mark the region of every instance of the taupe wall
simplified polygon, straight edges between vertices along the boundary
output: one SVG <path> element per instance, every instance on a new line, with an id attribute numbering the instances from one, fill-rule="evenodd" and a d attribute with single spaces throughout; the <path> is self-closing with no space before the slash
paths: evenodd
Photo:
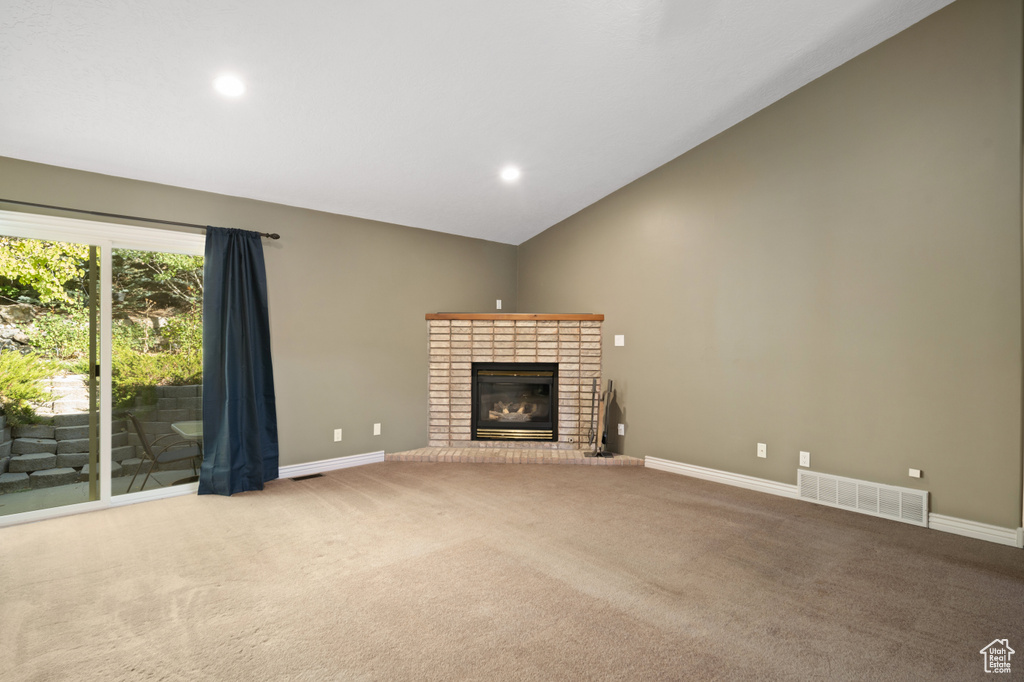
<path id="1" fill-rule="evenodd" d="M 809 450 L 814 470 L 932 491 L 932 512 L 1010 527 L 1021 524 L 1021 2 L 1017 0 L 961 0 L 742 123 L 521 245 L 519 256 L 519 310 L 605 312 L 605 376 L 617 382 L 627 435 L 619 449 L 795 484 L 799 450 Z M 755 458 L 756 442 L 768 443 L 768 459 Z M 921 481 L 907 477 L 909 466 L 925 471 Z M 626 347 L 613 347 L 613 334 L 626 334 Z"/>
<path id="2" fill-rule="evenodd" d="M 427 445 L 427 337 L 424 313 L 442 311 L 490 311 L 499 297 L 508 309 L 515 310 L 516 247 L 301 209 L 42 165 L 0 157 L 0 196 L 26 201 L 280 233 L 281 241 L 265 241 L 282 464 L 293 464 L 379 450 L 398 451 Z M 333 443 L 333 428 L 344 428 L 343 442 Z M 382 422 L 382 436 L 372 437 L 372 423 Z"/>

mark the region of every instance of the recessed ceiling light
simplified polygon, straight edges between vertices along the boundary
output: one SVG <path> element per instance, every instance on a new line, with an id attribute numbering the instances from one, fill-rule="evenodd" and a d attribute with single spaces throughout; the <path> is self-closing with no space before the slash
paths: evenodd
<path id="1" fill-rule="evenodd" d="M 245 91 L 245 86 L 239 77 L 232 74 L 222 74 L 216 78 L 213 82 L 215 89 L 224 96 L 235 97 L 242 95 Z"/>
<path id="2" fill-rule="evenodd" d="M 500 177 L 507 182 L 514 182 L 520 178 L 521 173 L 520 168 L 510 165 L 501 170 Z"/>

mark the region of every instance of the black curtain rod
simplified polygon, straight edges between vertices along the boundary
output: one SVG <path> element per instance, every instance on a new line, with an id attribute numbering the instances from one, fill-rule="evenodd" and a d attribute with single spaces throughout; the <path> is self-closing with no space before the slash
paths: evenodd
<path id="1" fill-rule="evenodd" d="M 0 198 L 0 202 L 49 209 L 107 217 L 169 225 L 204 229 L 208 226 L 183 222 L 165 220 L 118 214 L 71 208 L 27 202 Z M 280 239 L 280 235 L 276 233 L 260 233 L 262 237 L 276 240 Z"/>

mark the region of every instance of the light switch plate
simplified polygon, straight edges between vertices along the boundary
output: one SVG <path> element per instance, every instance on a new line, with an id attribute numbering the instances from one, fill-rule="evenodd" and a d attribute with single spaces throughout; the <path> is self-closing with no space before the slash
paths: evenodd
<path id="1" fill-rule="evenodd" d="M 338 442 L 342 440 L 342 429 L 339 428 L 334 430 L 334 442 Z"/>
<path id="2" fill-rule="evenodd" d="M 614 335 L 614 345 L 617 346 L 624 346 L 624 335 Z"/>
<path id="3" fill-rule="evenodd" d="M 912 469 L 909 469 L 909 476 L 915 478 L 921 478 L 922 474 L 921 471 L 922 470 L 910 468 Z"/>
<path id="4" fill-rule="evenodd" d="M 374 423 L 373 428 L 373 435 L 378 436 L 376 435 L 381 435 L 381 424 L 379 423 Z"/>
<path id="5" fill-rule="evenodd" d="M 497 310 L 501 310 L 502 308 L 502 303 L 501 299 L 497 299 L 496 302 L 496 308 Z"/>

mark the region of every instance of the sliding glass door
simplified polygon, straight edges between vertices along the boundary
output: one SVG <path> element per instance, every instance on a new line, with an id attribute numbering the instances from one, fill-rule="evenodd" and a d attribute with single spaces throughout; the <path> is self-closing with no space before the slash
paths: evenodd
<path id="1" fill-rule="evenodd" d="M 196 481 L 202 447 L 202 318 L 203 257 L 150 250 L 114 248 L 112 262 L 113 319 L 112 330 L 112 470 L 114 495 L 160 488 Z"/>
<path id="2" fill-rule="evenodd" d="M 202 235 L 0 211 L 0 526 L 196 489 L 196 475 L 202 456 Z"/>
<path id="3" fill-rule="evenodd" d="M 0 516 L 100 500 L 99 390 L 97 369 L 99 353 L 99 249 L 94 245 L 0 235 L 0 413 Z"/>

